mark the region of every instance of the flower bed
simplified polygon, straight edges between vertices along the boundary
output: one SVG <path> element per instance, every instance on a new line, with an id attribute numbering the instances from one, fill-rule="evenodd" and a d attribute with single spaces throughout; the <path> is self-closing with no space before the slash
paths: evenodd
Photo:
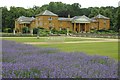
<path id="1" fill-rule="evenodd" d="M 2 74 L 3 78 L 115 78 L 119 77 L 117 75 L 118 66 L 117 65 L 118 63 L 112 59 L 108 57 L 103 56 L 99 56 L 95 55 L 96 56 L 90 56 L 83 53 L 75 52 L 68 53 L 64 52 L 60 52 L 59 50 L 52 48 L 38 48 L 30 45 L 26 45 L 10 41 L 7 41 L 3 40 L 2 45 L 3 45 L 2 50 L 3 58 L 2 69 Z"/>

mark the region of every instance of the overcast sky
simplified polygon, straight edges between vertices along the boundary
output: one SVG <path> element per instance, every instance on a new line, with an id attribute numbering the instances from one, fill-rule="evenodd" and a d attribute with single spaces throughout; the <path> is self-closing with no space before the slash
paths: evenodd
<path id="1" fill-rule="evenodd" d="M 28 8 L 32 8 L 35 4 L 37 6 L 41 6 L 45 4 L 50 4 L 48 3 L 53 1 L 54 2 L 62 1 L 61 2 L 68 4 L 78 3 L 81 4 L 82 8 L 93 7 L 98 7 L 105 6 L 103 7 L 110 6 L 118 7 L 118 3 L 120 0 L 0 0 L 0 7 L 7 6 L 9 9 L 10 6 L 21 7 Z"/>

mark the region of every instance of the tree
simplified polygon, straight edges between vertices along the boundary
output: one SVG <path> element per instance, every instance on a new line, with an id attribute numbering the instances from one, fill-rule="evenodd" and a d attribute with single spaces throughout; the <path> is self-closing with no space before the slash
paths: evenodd
<path id="1" fill-rule="evenodd" d="M 7 19 L 8 15 L 7 17 L 8 13 L 8 11 L 7 7 L 1 7 L 2 11 L 2 31 L 4 31 L 4 29 L 8 27 L 7 24 L 8 23 Z M 3 16 L 3 14 L 4 14 L 4 15 Z"/>
<path id="2" fill-rule="evenodd" d="M 117 17 L 117 22 L 116 20 L 117 24 L 116 22 L 116 28 L 115 26 L 116 31 L 120 31 L 120 7 L 118 7 L 118 11 L 117 12 L 118 16 Z"/>
<path id="3" fill-rule="evenodd" d="M 93 17 L 99 14 L 99 7 L 96 7 L 92 8 L 91 6 L 90 11 L 89 17 Z"/>
<path id="4" fill-rule="evenodd" d="M 9 11 L 7 8 L 8 7 L 0 7 L 2 10 L 2 14 L 5 14 L 3 15 L 2 16 L 2 31 L 4 31 L 4 29 L 9 28 L 11 28 L 13 30 L 15 26 L 14 23 L 15 25 L 15 19 L 16 19 L 21 16 L 33 17 L 37 14 L 38 14 L 43 11 L 45 10 L 49 10 L 56 14 L 58 14 L 59 17 L 68 17 L 69 14 L 71 17 L 78 16 L 86 15 L 87 16 L 90 18 L 91 18 L 99 14 L 101 14 L 105 16 L 110 18 L 110 23 L 111 29 L 116 30 L 117 30 L 117 28 L 119 24 L 120 21 L 118 20 L 120 19 L 119 16 L 119 11 L 120 13 L 119 9 L 120 7 L 106 6 L 108 7 L 99 7 L 101 8 L 97 7 L 81 8 L 81 5 L 79 3 L 67 4 L 60 2 L 51 2 L 48 4 L 42 5 L 41 7 L 39 6 L 33 6 L 33 8 L 26 9 L 22 7 L 17 7 L 11 6 Z"/>

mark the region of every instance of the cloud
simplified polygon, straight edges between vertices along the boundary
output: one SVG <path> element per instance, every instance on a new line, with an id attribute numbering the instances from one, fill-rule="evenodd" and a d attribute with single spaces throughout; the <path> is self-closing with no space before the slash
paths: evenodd
<path id="1" fill-rule="evenodd" d="M 120 6 L 120 0 L 118 3 L 118 6 Z"/>
<path id="2" fill-rule="evenodd" d="M 0 3 L 0 7 L 7 6 L 9 8 L 11 6 L 19 7 L 30 8 L 34 6 L 34 5 L 39 6 L 41 6 L 45 4 L 49 4 L 49 2 L 54 1 L 55 2 L 59 2 L 57 1 L 61 2 L 60 1 L 64 3 L 69 4 L 77 3 L 81 4 L 82 8 L 93 7 L 109 6 L 119 7 L 118 6 L 118 2 L 120 1 L 116 0 L 70 0 L 72 1 L 66 0 L 28 0 L 30 1 L 26 0 L 0 0 L 1 2 Z"/>

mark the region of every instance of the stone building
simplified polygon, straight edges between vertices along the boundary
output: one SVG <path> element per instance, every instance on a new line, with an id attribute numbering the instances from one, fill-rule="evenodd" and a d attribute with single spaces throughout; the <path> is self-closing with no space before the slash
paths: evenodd
<path id="1" fill-rule="evenodd" d="M 28 17 L 22 16 L 15 20 L 15 28 L 16 32 L 22 32 L 22 28 L 25 27 L 27 27 L 32 30 L 34 28 L 40 27 L 41 28 L 46 28 L 44 29 L 50 30 L 54 28 L 57 30 L 68 29 L 70 30 L 68 31 L 80 32 L 90 32 L 91 29 L 94 29 L 99 30 L 104 29 L 108 30 L 110 27 L 110 18 L 104 16 L 100 14 L 99 14 L 96 16 L 92 18 L 88 18 L 88 17 L 84 15 L 82 16 L 76 16 L 72 18 L 68 17 L 69 18 L 60 17 L 56 14 L 55 14 L 50 11 L 46 10 L 44 11 L 39 14 L 35 15 L 35 19 L 34 17 Z"/>

